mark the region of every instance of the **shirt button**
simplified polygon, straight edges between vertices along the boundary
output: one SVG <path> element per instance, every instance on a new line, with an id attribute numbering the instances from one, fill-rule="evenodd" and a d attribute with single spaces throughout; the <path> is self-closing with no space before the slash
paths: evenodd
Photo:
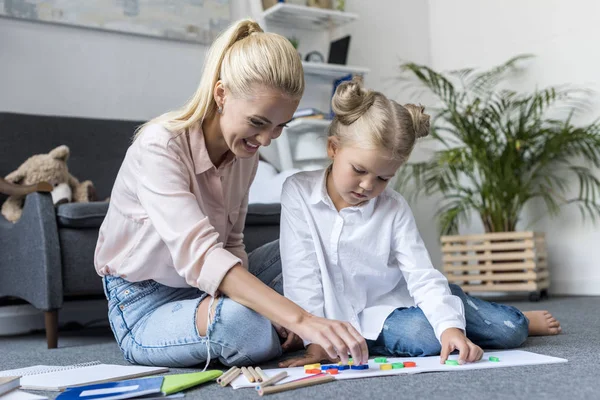
<path id="1" fill-rule="evenodd" d="M 124 293 L 125 295 L 129 295 L 130 291 L 131 290 L 125 290 Z"/>
<path id="2" fill-rule="evenodd" d="M 124 310 L 125 308 L 125 306 L 123 305 L 121 305 L 119 306 L 120 310 Z"/>

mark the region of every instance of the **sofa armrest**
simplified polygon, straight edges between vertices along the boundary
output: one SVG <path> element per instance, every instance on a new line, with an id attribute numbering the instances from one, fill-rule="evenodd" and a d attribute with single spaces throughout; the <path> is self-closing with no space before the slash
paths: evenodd
<path id="1" fill-rule="evenodd" d="M 61 254 L 54 206 L 50 193 L 33 193 L 26 196 L 23 213 L 19 221 L 13 224 L 0 216 L 0 296 L 11 296 L 18 297 L 30 303 L 35 307 L 45 311 L 62 307 L 63 300 Z"/>

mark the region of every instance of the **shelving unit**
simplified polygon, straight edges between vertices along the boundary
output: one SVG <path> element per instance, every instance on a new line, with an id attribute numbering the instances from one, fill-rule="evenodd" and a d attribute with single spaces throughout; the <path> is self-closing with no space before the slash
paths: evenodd
<path id="1" fill-rule="evenodd" d="M 298 118 L 289 123 L 286 129 L 295 133 L 300 134 L 305 132 L 312 131 L 325 130 L 329 126 L 330 120 L 326 120 L 306 118 Z"/>
<path id="2" fill-rule="evenodd" d="M 260 13 L 259 18 L 268 30 L 275 27 L 278 33 L 286 32 L 290 30 L 308 30 L 311 38 L 318 37 L 321 33 L 326 35 L 327 42 L 332 42 L 334 31 L 338 28 L 353 22 L 359 18 L 358 14 L 314 7 L 283 3 L 279 3 Z M 282 135 L 275 141 L 281 170 L 286 170 L 294 168 L 304 168 L 309 165 L 314 166 L 318 164 L 326 165 L 329 161 L 323 157 L 324 152 L 320 152 L 312 157 L 313 146 L 308 145 L 315 139 L 314 132 L 320 136 L 315 145 L 323 138 L 330 121 L 314 119 L 295 119 L 283 131 Z M 319 78 L 312 84 L 308 78 L 305 91 L 305 96 L 309 91 L 313 90 L 312 94 L 319 93 L 319 100 L 331 95 L 331 85 L 327 94 L 320 95 L 321 92 L 314 92 L 315 88 L 325 89 L 325 82 L 330 81 L 332 85 L 335 80 L 350 75 L 363 75 L 369 73 L 369 69 L 364 67 L 303 61 L 304 72 L 306 77 Z M 293 157 L 297 150 L 303 160 Z M 316 104 L 309 107 L 321 108 Z M 312 132 L 312 136 L 302 136 Z M 296 147 L 300 141 L 302 147 Z M 304 149 L 310 149 L 306 155 Z M 325 146 L 326 141 L 324 139 L 322 145 Z M 316 36 L 311 32 L 317 32 Z M 299 33 L 295 31 L 294 35 Z"/>
<path id="3" fill-rule="evenodd" d="M 283 3 L 278 3 L 263 12 L 262 17 L 266 22 L 282 26 L 300 29 L 321 30 L 329 29 L 344 25 L 358 19 L 358 15 L 353 13 L 343 12 L 335 10 L 329 10 L 317 8 Z"/>
<path id="4" fill-rule="evenodd" d="M 322 134 L 324 138 L 326 134 L 326 130 L 330 124 L 330 120 L 309 119 L 299 118 L 289 123 L 283 134 L 275 141 L 278 151 L 282 170 L 287 170 L 297 167 L 294 162 L 294 158 L 292 155 L 292 150 L 296 145 L 300 137 L 305 133 L 314 132 Z M 325 162 L 327 160 L 320 160 Z"/>
<path id="5" fill-rule="evenodd" d="M 311 75 L 315 75 L 327 78 L 337 79 L 350 74 L 365 74 L 371 71 L 368 68 L 343 65 L 311 62 L 303 61 L 303 66 L 305 74 Z"/>

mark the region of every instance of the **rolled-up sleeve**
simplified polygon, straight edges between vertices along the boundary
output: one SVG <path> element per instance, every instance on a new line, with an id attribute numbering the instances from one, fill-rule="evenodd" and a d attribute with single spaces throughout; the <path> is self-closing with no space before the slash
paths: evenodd
<path id="1" fill-rule="evenodd" d="M 212 295 L 217 291 L 223 278 L 232 267 L 243 262 L 240 258 L 228 251 L 219 240 L 219 234 L 211 224 L 207 215 L 202 212 L 195 194 L 190 191 L 192 177 L 174 150 L 168 148 L 172 142 L 159 140 L 142 136 L 142 147 L 139 170 L 141 171 L 137 186 L 137 193 L 140 203 L 145 209 L 152 224 L 169 250 L 177 273 L 184 278 L 188 284 Z"/>
<path id="2" fill-rule="evenodd" d="M 442 273 L 435 269 L 432 264 L 426 248 L 419 234 L 414 217 L 408 205 L 404 201 L 396 215 L 395 226 L 394 253 L 406 280 L 408 289 L 416 304 L 423 312 L 432 326 L 437 338 L 441 343 L 441 334 L 448 328 L 458 328 L 464 331 L 465 327 L 464 307 L 460 298 L 451 294 L 447 280 Z"/>

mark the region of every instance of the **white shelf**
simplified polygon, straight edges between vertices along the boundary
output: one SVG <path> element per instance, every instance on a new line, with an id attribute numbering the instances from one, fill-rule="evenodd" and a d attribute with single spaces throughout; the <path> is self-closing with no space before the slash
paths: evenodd
<path id="1" fill-rule="evenodd" d="M 331 78 L 340 78 L 349 74 L 358 74 L 362 75 L 370 72 L 369 68 L 352 66 L 343 65 L 312 62 L 302 61 L 305 74 L 316 76 L 319 76 Z"/>
<path id="2" fill-rule="evenodd" d="M 358 19 L 358 15 L 353 13 L 343 12 L 335 10 L 322 9 L 317 7 L 310 7 L 283 3 L 279 3 L 262 12 L 262 16 L 266 22 L 289 27 L 304 29 L 329 29 L 350 23 Z"/>
<path id="3" fill-rule="evenodd" d="M 328 127 L 332 120 L 319 119 L 303 118 L 297 118 L 290 122 L 285 129 L 289 132 L 295 134 L 300 134 L 306 132 L 323 131 L 328 128 Z"/>
<path id="4" fill-rule="evenodd" d="M 307 160 L 295 160 L 292 153 L 297 144 L 299 138 L 303 133 L 314 132 L 323 133 L 323 137 L 325 136 L 327 127 L 328 127 L 331 121 L 329 120 L 297 118 L 289 123 L 288 125 L 283 131 L 282 135 L 275 141 L 278 151 L 281 170 L 286 170 L 299 167 L 298 163 L 302 164 L 306 164 Z M 313 164 L 318 160 L 314 159 L 308 164 Z M 326 164 L 327 159 L 321 161 Z"/>
<path id="5" fill-rule="evenodd" d="M 327 40 L 331 42 L 336 28 L 357 21 L 360 15 L 353 13 L 285 3 L 279 3 L 264 11 L 257 18 L 264 22 L 268 28 L 277 27 L 285 31 L 291 29 L 310 30 L 310 37 L 314 40 L 314 31 L 322 36 L 327 35 Z M 330 120 L 298 118 L 288 124 L 281 136 L 275 142 L 281 170 L 288 170 L 294 168 L 308 168 L 317 165 L 324 166 L 330 161 L 326 159 L 298 159 L 294 157 L 298 151 L 302 153 L 315 153 L 314 156 L 323 155 L 322 151 L 317 151 L 306 144 L 312 144 L 313 138 L 306 135 L 313 131 L 319 135 L 319 141 L 325 137 Z M 325 88 L 321 81 L 327 79 L 330 83 L 337 79 L 350 75 L 363 75 L 371 72 L 368 68 L 353 66 L 303 61 L 302 64 L 306 78 L 320 79 L 318 83 L 321 90 Z M 313 86 L 318 82 L 312 82 Z M 328 92 L 328 97 L 332 94 Z M 302 158 L 306 158 L 304 154 Z"/>

